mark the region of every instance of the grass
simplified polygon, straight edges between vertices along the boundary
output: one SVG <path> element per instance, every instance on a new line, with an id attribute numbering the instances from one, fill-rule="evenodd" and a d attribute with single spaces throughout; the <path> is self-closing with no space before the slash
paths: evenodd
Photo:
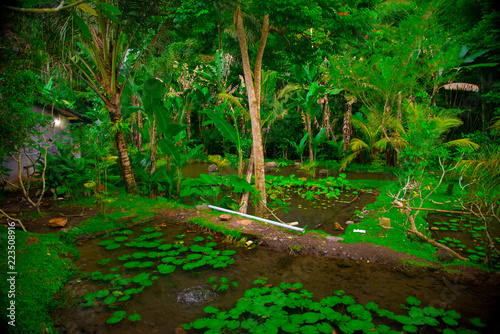
<path id="1" fill-rule="evenodd" d="M 431 265 L 428 263 L 413 260 L 406 258 L 404 258 L 400 261 L 404 264 L 402 265 L 418 268 L 423 268 L 428 267 Z"/>
<path id="2" fill-rule="evenodd" d="M 55 310 L 61 303 L 54 295 L 62 288 L 64 284 L 76 271 L 72 261 L 78 257 L 75 249 L 60 241 L 57 235 L 51 234 L 42 235 L 16 231 L 16 260 L 15 273 L 17 271 L 15 289 L 15 299 L 8 299 L 5 293 L 0 300 L 0 306 L 4 311 L 11 300 L 15 300 L 16 314 L 16 327 L 6 325 L 2 328 L 7 328 L 13 333 L 41 333 L 46 327 L 50 327 L 51 320 L 48 315 L 50 311 Z M 2 250 L 7 248 L 7 229 L 0 227 L 1 243 Z M 0 282 L 1 291 L 8 291 L 7 280 L 3 278 Z M 4 273 L 9 272 L 6 261 L 1 261 L 0 270 Z M 7 318 L 2 317 L 2 322 Z"/>

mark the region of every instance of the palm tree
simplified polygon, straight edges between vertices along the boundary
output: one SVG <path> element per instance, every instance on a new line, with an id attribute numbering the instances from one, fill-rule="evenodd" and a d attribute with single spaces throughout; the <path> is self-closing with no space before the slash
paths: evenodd
<path id="1" fill-rule="evenodd" d="M 349 147 L 352 153 L 342 160 L 340 170 L 344 170 L 347 166 L 347 165 L 360 156 L 364 152 L 368 152 L 370 159 L 370 163 L 373 163 L 378 153 L 383 150 L 387 149 L 388 140 L 382 134 L 382 127 L 379 122 L 374 113 L 368 113 L 366 119 L 361 119 L 354 117 L 350 120 L 353 127 L 363 134 L 364 140 L 360 138 L 354 138 L 350 140 Z M 386 127 L 402 129 L 394 119 L 392 119 L 386 122 Z"/>
<path id="2" fill-rule="evenodd" d="M 120 171 L 128 192 L 137 194 L 137 188 L 128 153 L 124 132 L 125 126 L 122 119 L 121 100 L 128 78 L 135 69 L 142 54 L 154 35 L 146 32 L 145 24 L 152 28 L 155 23 L 151 20 L 146 19 L 142 14 L 147 12 L 148 18 L 152 18 L 154 2 L 111 0 L 89 4 L 82 3 L 58 14 L 50 15 L 47 20 L 49 51 L 53 57 L 60 59 L 64 66 L 75 74 L 102 99 L 113 125 L 112 129 L 118 154 Z"/>
<path id="3" fill-rule="evenodd" d="M 429 108 L 419 104 L 407 103 L 404 108 L 407 120 L 407 127 L 403 131 L 399 132 L 401 137 L 400 142 L 401 147 L 407 147 L 422 148 L 427 145 L 434 146 L 439 144 L 445 147 L 458 147 L 474 149 L 480 148 L 468 138 L 457 139 L 449 141 L 445 141 L 445 134 L 452 128 L 462 125 L 462 121 L 456 117 L 444 111 L 438 112 L 434 112 Z"/>

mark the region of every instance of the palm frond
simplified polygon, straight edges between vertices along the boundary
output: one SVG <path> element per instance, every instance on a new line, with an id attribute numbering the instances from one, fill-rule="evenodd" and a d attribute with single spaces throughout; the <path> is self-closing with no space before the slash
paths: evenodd
<path id="1" fill-rule="evenodd" d="M 492 131 L 494 135 L 499 135 L 500 133 L 500 117 L 499 117 L 492 119 L 493 124 L 489 127 L 491 131 Z"/>
<path id="2" fill-rule="evenodd" d="M 249 112 L 243 107 L 238 99 L 232 95 L 224 93 L 221 93 L 217 96 L 235 105 L 236 109 L 243 114 L 246 120 L 248 120 L 250 117 Z"/>
<path id="3" fill-rule="evenodd" d="M 344 158 L 341 162 L 340 166 L 339 171 L 342 171 L 346 169 L 347 165 L 353 161 L 358 156 L 359 152 L 360 151 L 356 152 L 355 152 Z"/>
<path id="4" fill-rule="evenodd" d="M 385 150 L 387 147 L 388 141 L 386 137 L 382 138 L 373 144 L 373 148 L 377 149 L 378 150 Z"/>
<path id="5" fill-rule="evenodd" d="M 370 146 L 363 141 L 357 138 L 353 138 L 350 143 L 349 145 L 350 149 L 354 152 L 358 152 L 363 150 L 364 149 L 370 149 Z"/>
<path id="6" fill-rule="evenodd" d="M 464 138 L 462 139 L 458 139 L 450 141 L 443 143 L 443 146 L 448 147 L 454 147 L 469 148 L 475 150 L 479 148 L 480 146 L 477 144 L 469 140 L 471 139 L 467 138 Z"/>

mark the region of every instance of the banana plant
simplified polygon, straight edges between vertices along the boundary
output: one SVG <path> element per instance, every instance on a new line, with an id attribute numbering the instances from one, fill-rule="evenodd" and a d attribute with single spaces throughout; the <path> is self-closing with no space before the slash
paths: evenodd
<path id="1" fill-rule="evenodd" d="M 301 162 L 303 162 L 303 157 L 304 151 L 309 134 L 305 130 L 305 133 L 298 145 L 294 142 L 290 141 L 291 140 L 286 139 L 295 149 L 297 154 L 299 155 Z"/>
<path id="2" fill-rule="evenodd" d="M 320 69 L 312 63 L 308 65 L 295 65 L 292 69 L 293 77 L 299 83 L 294 85 L 296 94 L 293 106 L 297 107 L 301 110 L 305 128 L 308 134 L 309 160 L 311 163 L 315 157 L 313 145 L 314 135 L 313 137 L 312 125 L 313 119 L 320 116 L 321 106 L 316 102 L 325 95 L 334 95 L 339 93 L 343 90 L 334 88 L 329 88 L 320 84 Z"/>
<path id="3" fill-rule="evenodd" d="M 203 123 L 203 125 L 215 124 L 216 127 L 221 133 L 224 138 L 235 144 L 238 156 L 238 177 L 241 178 L 243 174 L 243 159 L 242 140 L 240 132 L 238 129 L 238 116 L 236 111 L 228 112 L 231 116 L 233 120 L 234 127 L 225 119 L 224 114 L 224 110 L 229 109 L 226 101 L 222 105 L 216 106 L 214 112 L 207 110 L 201 112 L 205 114 L 211 119 Z"/>

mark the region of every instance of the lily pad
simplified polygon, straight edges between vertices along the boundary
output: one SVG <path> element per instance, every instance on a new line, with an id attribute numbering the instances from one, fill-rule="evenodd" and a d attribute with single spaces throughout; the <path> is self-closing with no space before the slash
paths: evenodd
<path id="1" fill-rule="evenodd" d="M 124 267 L 129 268 L 135 268 L 137 267 L 142 263 L 138 261 L 130 261 L 132 262 L 128 262 L 124 264 Z"/>
<path id="2" fill-rule="evenodd" d="M 237 252 L 234 250 L 225 250 L 221 252 L 221 255 L 228 256 L 233 255 Z"/>
<path id="3" fill-rule="evenodd" d="M 124 296 L 118 299 L 118 301 L 125 301 L 131 298 L 131 295 L 124 295 Z"/>
<path id="4" fill-rule="evenodd" d="M 166 251 L 167 250 L 168 250 L 172 248 L 172 244 L 162 244 L 164 245 L 160 245 L 158 248 L 158 249 Z"/>
<path id="5" fill-rule="evenodd" d="M 111 244 L 107 246 L 106 247 L 107 250 L 111 250 L 119 248 L 122 245 L 115 243 L 113 244 Z"/>
<path id="6" fill-rule="evenodd" d="M 115 303 L 117 301 L 117 297 L 116 297 L 112 295 L 104 299 L 104 303 L 108 305 Z"/>
<path id="7" fill-rule="evenodd" d="M 137 253 L 133 253 L 132 256 L 133 257 L 136 259 L 140 259 L 147 256 L 147 254 L 143 252 L 135 252 Z"/>
<path id="8" fill-rule="evenodd" d="M 157 267 L 158 269 L 158 271 L 162 274 L 167 274 L 171 273 L 175 270 L 176 266 L 173 265 L 161 264 Z"/>
<path id="9" fill-rule="evenodd" d="M 144 268 L 149 267 L 155 264 L 153 263 L 155 262 L 149 261 L 141 263 L 138 267 L 140 268 Z"/>
<path id="10" fill-rule="evenodd" d="M 112 324 L 116 323 L 120 321 L 127 316 L 125 311 L 116 311 L 112 317 L 107 320 L 107 323 Z"/>
<path id="11" fill-rule="evenodd" d="M 156 231 L 155 230 L 155 228 L 151 227 L 147 227 L 149 228 L 144 228 L 143 231 L 144 233 L 148 233 Z"/>
<path id="12" fill-rule="evenodd" d="M 146 239 L 153 239 L 159 237 L 160 237 L 164 234 L 160 232 L 156 232 L 154 233 L 149 234 L 145 237 L 143 238 Z"/>
<path id="13" fill-rule="evenodd" d="M 108 290 L 101 290 L 97 292 L 96 297 L 101 298 L 103 298 L 107 296 L 108 294 L 109 296 L 110 291 Z"/>

